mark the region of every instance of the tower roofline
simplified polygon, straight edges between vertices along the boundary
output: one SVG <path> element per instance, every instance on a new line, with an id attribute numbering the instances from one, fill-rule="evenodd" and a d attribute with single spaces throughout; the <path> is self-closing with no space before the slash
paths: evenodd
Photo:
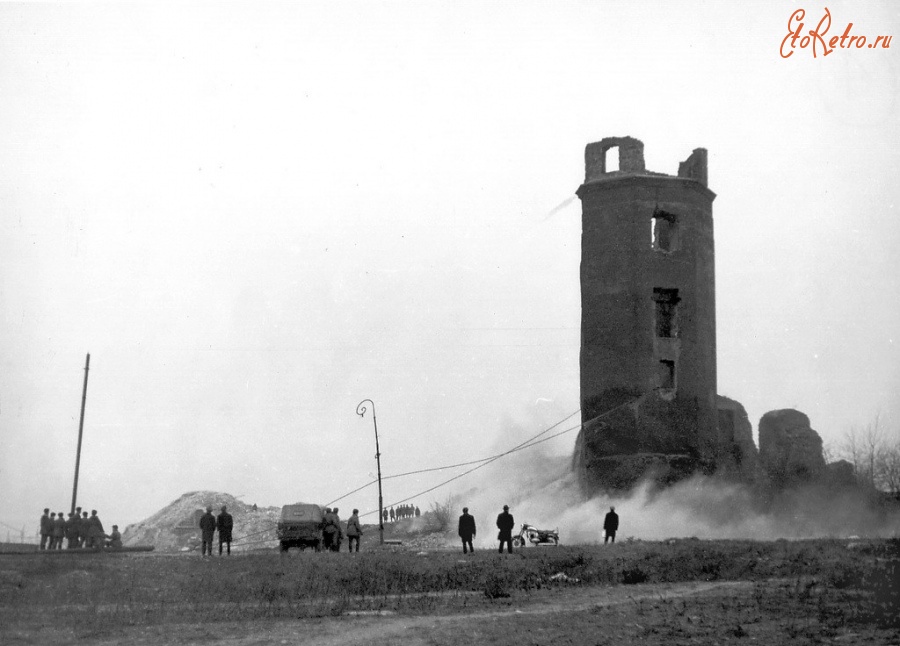
<path id="1" fill-rule="evenodd" d="M 586 195 L 615 188 L 637 185 L 650 188 L 671 188 L 674 182 L 699 193 L 711 202 L 716 198 L 716 193 L 711 190 L 696 179 L 650 172 L 638 173 L 620 172 L 607 173 L 602 176 L 586 182 L 577 189 L 576 194 L 581 200 Z"/>

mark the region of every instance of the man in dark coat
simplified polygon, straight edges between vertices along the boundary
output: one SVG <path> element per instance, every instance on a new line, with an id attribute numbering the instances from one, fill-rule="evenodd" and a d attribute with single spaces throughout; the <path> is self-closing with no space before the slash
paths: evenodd
<path id="1" fill-rule="evenodd" d="M 604 545 L 608 542 L 614 543 L 616 533 L 619 523 L 619 519 L 614 507 L 610 507 L 610 511 L 606 514 L 603 527 L 605 534 Z"/>
<path id="2" fill-rule="evenodd" d="M 336 507 L 332 509 L 332 515 L 334 519 L 334 523 L 337 528 L 337 535 L 335 540 L 332 545 L 332 550 L 338 552 L 340 551 L 340 549 L 344 535 L 343 528 L 341 527 L 341 523 L 339 515 L 339 509 Z"/>
<path id="3" fill-rule="evenodd" d="M 80 526 L 80 545 L 85 548 L 90 546 L 90 526 L 89 515 L 87 511 L 83 511 L 82 514 L 82 518 Z"/>
<path id="4" fill-rule="evenodd" d="M 40 535 L 41 535 L 40 550 L 46 550 L 48 542 L 50 543 L 50 547 L 52 548 L 53 523 L 50 516 L 50 512 L 49 508 L 45 508 L 44 512 L 40 519 Z"/>
<path id="5" fill-rule="evenodd" d="M 362 531 L 358 515 L 358 509 L 353 509 L 353 512 L 346 525 L 346 535 L 348 539 L 348 551 L 353 552 L 354 544 L 355 543 L 357 553 L 359 550 L 359 545 Z"/>
<path id="6" fill-rule="evenodd" d="M 84 520 L 82 514 L 82 507 L 76 507 L 76 508 L 73 520 L 73 526 L 75 533 L 75 547 L 78 548 L 82 547 L 84 543 Z"/>
<path id="7" fill-rule="evenodd" d="M 80 526 L 80 518 L 76 520 L 74 512 L 70 512 L 66 520 L 65 529 L 65 537 L 67 540 L 67 549 L 74 549 L 77 545 L 78 524 Z"/>
<path id="8" fill-rule="evenodd" d="M 459 517 L 458 530 L 458 534 L 462 541 L 464 554 L 470 552 L 474 553 L 474 548 L 472 543 L 472 539 L 476 534 L 476 525 L 474 517 L 468 513 L 468 507 L 463 507 L 463 514 Z"/>
<path id="9" fill-rule="evenodd" d="M 66 533 L 66 523 L 63 512 L 58 512 L 53 522 L 53 527 L 52 544 L 51 549 L 61 550 Z"/>
<path id="10" fill-rule="evenodd" d="M 330 551 L 336 551 L 337 539 L 338 533 L 340 529 L 337 524 L 335 517 L 331 508 L 326 508 L 322 523 L 323 537 L 323 549 Z"/>
<path id="11" fill-rule="evenodd" d="M 86 547 L 98 549 L 102 548 L 104 544 L 105 532 L 101 521 L 96 510 L 92 510 L 91 515 L 85 523 L 83 520 L 82 529 L 87 528 L 87 542 Z M 87 515 L 86 511 L 83 515 Z"/>
<path id="12" fill-rule="evenodd" d="M 81 509 L 79 506 L 68 522 L 67 535 L 69 542 L 69 549 L 72 549 L 81 547 L 81 526 L 82 522 L 81 513 Z"/>
<path id="13" fill-rule="evenodd" d="M 212 507 L 208 505 L 206 512 L 201 518 L 199 522 L 199 526 L 202 534 L 202 556 L 212 555 L 212 550 L 213 538 L 216 528 L 216 519 L 212 512 Z"/>
<path id="14" fill-rule="evenodd" d="M 496 524 L 499 529 L 498 537 L 499 541 L 499 552 L 502 553 L 504 544 L 506 542 L 508 553 L 512 553 L 512 537 L 511 533 L 515 525 L 514 518 L 509 512 L 509 507 L 504 504 L 502 513 L 498 515 Z"/>
<path id="15" fill-rule="evenodd" d="M 227 554 L 230 555 L 230 548 L 232 540 L 233 518 L 226 510 L 226 505 L 221 506 L 221 512 L 216 519 L 216 525 L 219 536 L 219 555 L 221 556 L 223 552 L 223 542 L 227 547 Z"/>

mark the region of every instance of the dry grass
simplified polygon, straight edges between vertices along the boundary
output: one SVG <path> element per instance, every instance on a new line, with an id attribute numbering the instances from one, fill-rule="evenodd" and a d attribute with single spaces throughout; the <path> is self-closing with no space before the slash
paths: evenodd
<path id="1" fill-rule="evenodd" d="M 692 581 L 752 581 L 766 586 L 749 611 L 734 609 L 734 636 L 740 637 L 749 617 L 782 616 L 791 607 L 790 626 L 800 637 L 814 625 L 819 632 L 855 622 L 896 628 L 900 611 L 900 541 L 878 541 L 848 548 L 847 541 L 772 542 L 679 540 L 660 543 L 637 542 L 610 547 L 580 546 L 524 550 L 510 556 L 483 551 L 466 558 L 455 552 L 370 551 L 357 554 L 264 552 L 220 558 L 126 554 L 44 555 L 0 555 L 0 642 L 11 643 L 14 635 L 27 634 L 49 620 L 79 635 L 107 634 L 133 625 L 150 626 L 177 622 L 204 623 L 336 616 L 349 611 L 390 611 L 413 614 L 460 611 L 475 598 L 499 600 L 569 586 L 612 586 L 645 583 L 653 584 Z M 669 607 L 663 602 L 655 614 L 670 617 L 672 626 L 685 624 L 677 603 Z"/>

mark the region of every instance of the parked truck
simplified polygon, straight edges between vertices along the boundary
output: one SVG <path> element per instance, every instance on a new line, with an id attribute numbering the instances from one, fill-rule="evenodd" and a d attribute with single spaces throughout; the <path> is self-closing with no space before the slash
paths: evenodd
<path id="1" fill-rule="evenodd" d="M 277 534 L 280 544 L 281 551 L 285 552 L 292 547 L 303 549 L 310 547 L 320 552 L 322 546 L 322 534 L 324 511 L 319 505 L 303 503 L 296 503 L 283 506 L 280 519 L 277 527 Z"/>

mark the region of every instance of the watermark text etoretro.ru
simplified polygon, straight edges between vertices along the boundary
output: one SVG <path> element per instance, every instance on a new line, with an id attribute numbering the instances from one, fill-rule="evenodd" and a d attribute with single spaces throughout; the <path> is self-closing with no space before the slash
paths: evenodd
<path id="1" fill-rule="evenodd" d="M 803 33 L 806 12 L 802 9 L 795 10 L 791 15 L 788 22 L 788 31 L 781 43 L 780 52 L 782 58 L 788 58 L 793 55 L 796 48 L 804 49 L 811 47 L 813 56 L 817 57 L 820 48 L 823 56 L 827 56 L 836 49 L 864 48 L 873 49 L 879 46 L 884 49 L 888 49 L 892 39 L 892 35 L 885 36 L 879 35 L 869 40 L 865 35 L 850 34 L 854 23 L 848 23 L 842 34 L 825 38 L 831 27 L 832 18 L 830 12 L 826 6 L 824 14 L 814 29 L 810 29 L 807 33 Z"/>

